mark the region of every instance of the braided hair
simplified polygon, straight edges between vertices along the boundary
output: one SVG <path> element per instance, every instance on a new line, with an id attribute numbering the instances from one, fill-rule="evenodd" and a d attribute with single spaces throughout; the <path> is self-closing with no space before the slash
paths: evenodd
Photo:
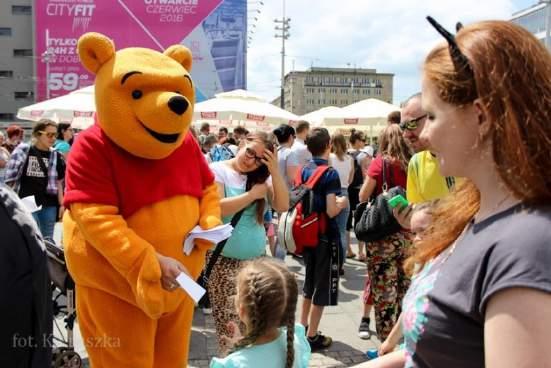
<path id="1" fill-rule="evenodd" d="M 295 314 L 298 296 L 298 287 L 295 276 L 281 263 L 277 265 L 282 268 L 281 272 L 285 278 L 286 304 L 285 311 L 280 324 L 287 327 L 287 337 L 286 335 L 287 347 L 286 368 L 292 368 L 293 366 L 295 353 L 294 352 L 294 346 Z"/>
<path id="2" fill-rule="evenodd" d="M 292 368 L 294 360 L 294 333 L 295 313 L 298 295 L 298 287 L 294 276 L 281 261 L 268 258 L 261 258 L 250 262 L 241 270 L 237 277 L 238 295 L 238 302 L 245 311 L 246 317 L 246 334 L 233 346 L 232 353 L 255 343 L 268 329 L 276 327 L 287 327 L 287 345 L 286 368 Z"/>

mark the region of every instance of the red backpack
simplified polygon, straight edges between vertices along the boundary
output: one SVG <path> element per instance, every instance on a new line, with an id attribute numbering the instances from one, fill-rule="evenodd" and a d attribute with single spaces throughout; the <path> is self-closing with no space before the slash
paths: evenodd
<path id="1" fill-rule="evenodd" d="M 278 229 L 278 239 L 285 247 L 290 252 L 298 255 L 302 254 L 305 247 L 316 247 L 319 242 L 319 235 L 325 233 L 327 224 L 327 218 L 325 213 L 318 213 L 313 210 L 314 198 L 313 188 L 328 169 L 328 165 L 323 165 L 317 167 L 306 183 L 303 183 L 301 178 L 302 168 L 298 173 L 295 183 L 295 187 L 290 191 L 290 206 L 288 211 L 281 214 Z"/>

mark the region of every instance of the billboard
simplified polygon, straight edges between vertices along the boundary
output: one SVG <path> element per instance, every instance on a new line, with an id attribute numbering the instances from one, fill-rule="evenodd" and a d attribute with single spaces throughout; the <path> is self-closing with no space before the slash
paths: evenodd
<path id="1" fill-rule="evenodd" d="M 94 83 L 94 77 L 81 66 L 76 47 L 78 39 L 85 32 L 100 32 L 114 40 L 116 49 L 131 47 L 145 47 L 161 51 L 174 44 L 185 44 L 193 53 L 193 65 L 191 73 L 197 87 L 197 101 L 212 97 L 216 93 L 241 88 L 246 89 L 246 57 L 247 5 L 246 0 L 35 0 L 35 44 L 37 87 L 36 96 L 38 101 L 60 96 Z"/>

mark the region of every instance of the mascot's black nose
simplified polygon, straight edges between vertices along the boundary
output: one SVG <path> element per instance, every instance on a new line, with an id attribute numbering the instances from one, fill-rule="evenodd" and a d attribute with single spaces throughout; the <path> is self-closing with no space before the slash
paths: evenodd
<path id="1" fill-rule="evenodd" d="M 174 96 L 169 99 L 168 104 L 169 108 L 174 112 L 179 115 L 182 115 L 187 109 L 189 105 L 188 101 L 183 97 L 181 96 Z"/>

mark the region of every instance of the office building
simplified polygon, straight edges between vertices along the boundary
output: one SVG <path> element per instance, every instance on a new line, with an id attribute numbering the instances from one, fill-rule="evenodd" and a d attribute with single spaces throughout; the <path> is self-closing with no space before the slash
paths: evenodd
<path id="1" fill-rule="evenodd" d="M 15 120 L 18 108 L 34 103 L 34 66 L 36 56 L 33 51 L 33 29 L 32 0 L 19 0 L 15 1 L 0 1 L 0 128 Z"/>
<path id="2" fill-rule="evenodd" d="M 353 68 L 335 68 L 313 67 L 306 71 L 292 71 L 285 76 L 284 91 L 284 108 L 289 111 L 299 116 L 319 109 L 326 106 L 344 107 L 355 102 L 370 98 L 376 98 L 392 104 L 394 74 L 386 73 L 378 73 L 375 69 Z"/>
<path id="3" fill-rule="evenodd" d="M 537 37 L 542 43 L 546 44 L 547 48 L 551 50 L 551 46 L 548 33 L 548 25 L 551 26 L 551 3 L 546 1 L 541 1 L 536 4 L 526 9 L 517 12 L 512 15 L 511 22 L 515 23 L 522 26 Z"/>

